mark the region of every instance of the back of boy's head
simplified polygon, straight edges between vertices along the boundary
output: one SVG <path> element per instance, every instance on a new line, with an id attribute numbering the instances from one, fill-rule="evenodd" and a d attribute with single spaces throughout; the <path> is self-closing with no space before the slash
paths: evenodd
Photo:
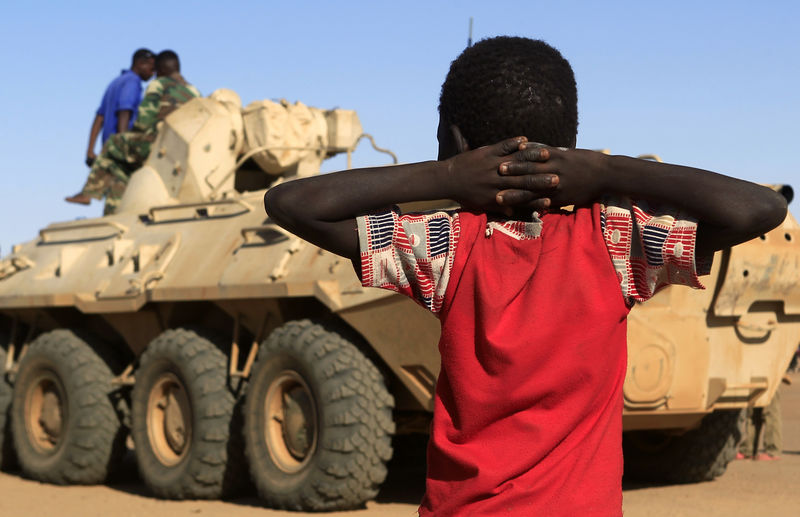
<path id="1" fill-rule="evenodd" d="M 577 107 L 577 89 L 572 68 L 557 50 L 543 41 L 517 37 L 501 36 L 483 40 L 465 50 L 452 64 L 442 87 L 439 106 L 440 118 L 450 124 L 456 125 L 471 148 L 493 144 L 507 138 L 524 135 L 531 141 L 562 147 L 574 147 L 578 124 Z"/>

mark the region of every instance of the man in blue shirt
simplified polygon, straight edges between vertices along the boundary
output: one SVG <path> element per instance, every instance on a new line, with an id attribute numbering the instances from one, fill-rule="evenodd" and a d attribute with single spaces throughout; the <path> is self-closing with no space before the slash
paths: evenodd
<path id="1" fill-rule="evenodd" d="M 86 155 L 86 162 L 90 167 L 97 156 L 94 150 L 97 138 L 102 128 L 102 142 L 104 143 L 112 134 L 124 132 L 132 128 L 135 120 L 136 111 L 142 96 L 142 82 L 151 78 L 154 70 L 155 56 L 149 49 L 141 48 L 133 54 L 131 69 L 123 70 L 121 74 L 110 83 L 106 89 L 90 130 L 89 143 Z M 83 204 L 89 204 L 90 197 L 80 194 L 66 198 L 66 201 Z"/>

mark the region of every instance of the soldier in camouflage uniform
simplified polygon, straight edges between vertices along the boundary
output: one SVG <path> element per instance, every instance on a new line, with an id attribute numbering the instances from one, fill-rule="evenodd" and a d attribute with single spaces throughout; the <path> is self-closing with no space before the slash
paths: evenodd
<path id="1" fill-rule="evenodd" d="M 88 197 L 99 199 L 106 198 L 104 216 L 115 212 L 131 174 L 141 167 L 149 154 L 151 144 L 156 138 L 159 122 L 185 102 L 200 95 L 199 91 L 181 76 L 178 55 L 170 50 L 165 50 L 156 57 L 155 64 L 157 79 L 150 83 L 138 108 L 137 118 L 132 131 L 112 135 L 106 142 L 101 153 L 95 161 L 83 189 L 78 195 L 66 199 L 73 202 Z"/>

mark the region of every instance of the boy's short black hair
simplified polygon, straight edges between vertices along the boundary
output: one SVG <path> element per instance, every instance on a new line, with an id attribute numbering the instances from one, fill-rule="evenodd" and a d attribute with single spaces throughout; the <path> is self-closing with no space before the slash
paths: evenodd
<path id="1" fill-rule="evenodd" d="M 442 87 L 439 109 L 441 119 L 457 126 L 471 148 L 492 144 L 507 138 L 524 135 L 531 141 L 562 147 L 574 147 L 578 126 L 576 81 L 569 62 L 554 48 L 543 41 L 519 37 L 501 36 L 483 40 L 465 50 L 453 61 Z"/>

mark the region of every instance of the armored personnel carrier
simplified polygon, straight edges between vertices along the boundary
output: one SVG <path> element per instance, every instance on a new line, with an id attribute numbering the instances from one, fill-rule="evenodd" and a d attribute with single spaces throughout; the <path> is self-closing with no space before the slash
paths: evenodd
<path id="1" fill-rule="evenodd" d="M 722 474 L 736 453 L 736 447 L 741 438 L 740 427 L 743 407 L 765 407 L 770 403 L 800 341 L 800 228 L 790 212 L 780 227 L 751 241 L 717 252 L 710 275 L 701 279 L 707 289 L 701 291 L 670 286 L 631 311 L 628 320 L 628 370 L 623 389 L 625 406 L 623 421 L 626 476 L 671 482 L 690 482 L 710 480 Z M 791 202 L 793 192 L 790 186 L 774 186 Z"/>
<path id="2" fill-rule="evenodd" d="M 0 260 L 0 465 L 16 460 L 27 476 L 54 484 L 101 484 L 117 466 L 130 434 L 142 479 L 156 496 L 167 498 L 214 498 L 234 494 L 248 476 L 269 506 L 301 511 L 357 508 L 375 496 L 386 475 L 394 433 L 427 431 L 438 367 L 438 320 L 409 300 L 388 292 L 362 288 L 349 262 L 305 242 L 270 222 L 261 206 L 265 190 L 276 183 L 318 173 L 323 160 L 338 153 L 352 153 L 364 134 L 355 112 L 262 101 L 243 107 L 236 93 L 223 89 L 206 98 L 194 99 L 167 117 L 145 165 L 133 175 L 116 215 L 53 224 Z M 631 461 L 649 457 L 677 480 L 709 479 L 721 473 L 733 450 L 738 410 L 749 405 L 764 406 L 770 401 L 800 336 L 798 223 L 790 215 L 781 228 L 718 255 L 705 292 L 668 288 L 631 314 L 624 422 Z"/>

